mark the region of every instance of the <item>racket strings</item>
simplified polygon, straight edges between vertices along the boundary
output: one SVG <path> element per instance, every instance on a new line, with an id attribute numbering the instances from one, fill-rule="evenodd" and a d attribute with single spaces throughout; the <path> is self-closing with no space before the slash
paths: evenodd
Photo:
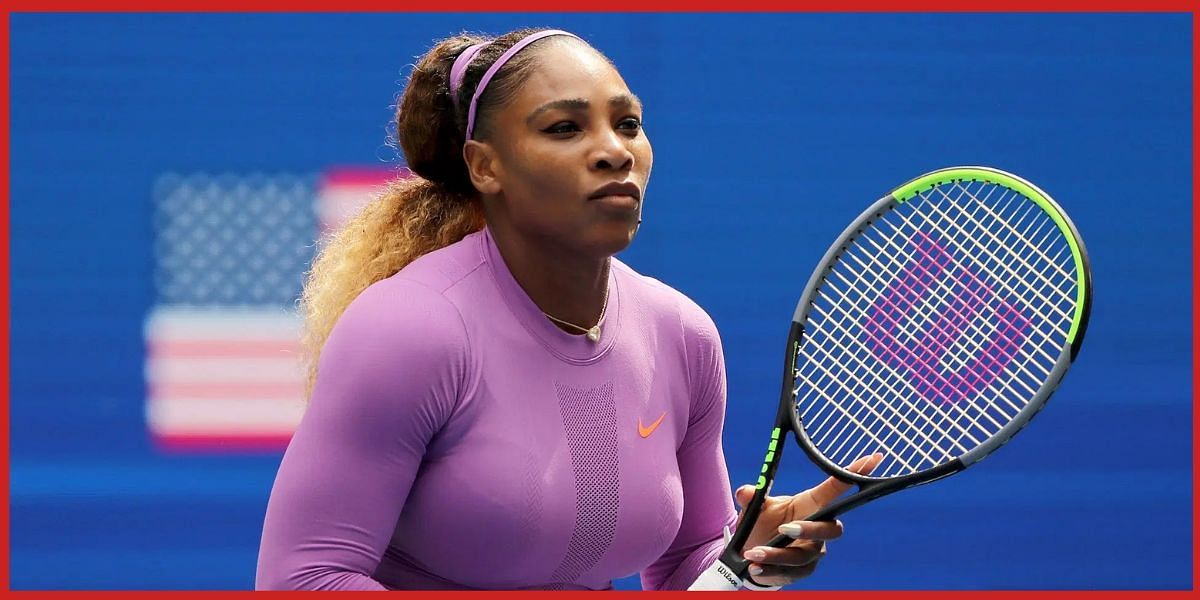
<path id="1" fill-rule="evenodd" d="M 947 422 L 944 417 L 933 421 L 928 420 L 938 414 L 930 415 L 915 398 L 917 391 L 885 363 L 883 368 L 889 372 L 880 380 L 886 389 L 903 403 L 898 409 L 894 404 L 880 403 L 882 407 L 890 408 L 904 423 L 908 429 L 915 429 L 930 445 L 941 446 L 941 456 L 935 459 L 909 438 L 906 430 L 896 428 L 894 434 L 914 454 L 922 454 L 924 458 L 935 465 L 955 455 L 954 451 L 964 452 L 968 449 L 962 445 L 961 440 L 965 436 L 977 444 L 978 440 L 965 428 L 957 427 L 954 435 L 944 426 Z M 862 440 L 844 436 L 847 423 L 843 422 L 841 428 L 827 428 L 823 435 L 818 435 L 816 443 L 825 447 L 827 437 L 841 438 L 841 443 L 829 446 L 831 454 L 840 455 L 847 442 L 858 442 Z M 871 367 L 863 358 L 864 351 L 854 355 L 843 353 L 830 361 L 841 363 L 853 362 L 856 370 L 870 376 Z M 918 470 L 905 460 L 905 455 L 884 444 L 880 449 L 897 458 L 903 466 L 911 470 Z M 863 398 L 864 389 L 868 387 L 863 381 L 866 377 L 852 377 L 848 378 L 858 385 L 846 390 Z M 933 426 L 935 436 L 923 431 L 918 423 Z M 804 355 L 807 364 L 820 364 L 814 355 Z M 840 411 L 851 415 L 856 414 L 838 405 L 835 400 L 834 406 Z M 809 377 L 809 373 L 800 373 L 801 381 Z M 882 419 L 890 422 L 895 429 L 896 419 Z M 834 376 L 826 369 L 822 369 L 832 380 Z M 896 390 L 898 385 L 904 387 L 906 391 Z M 818 419 L 825 415 L 818 414 L 813 417 Z M 854 443 L 850 447 L 857 448 L 860 444 Z M 955 422 L 949 421 L 952 428 Z M 833 355 L 823 353 L 828 357 Z"/>
<path id="2" fill-rule="evenodd" d="M 918 390 L 895 370 L 885 363 L 874 365 L 867 363 L 873 359 L 869 350 L 864 348 L 857 354 L 842 353 L 829 362 L 844 365 L 849 362 L 867 376 L 871 375 L 871 370 L 881 367 L 887 372 L 880 381 L 894 400 L 899 399 L 902 405 L 899 409 L 892 403 L 880 400 L 879 404 L 895 411 L 908 427 L 920 431 L 920 425 L 915 425 L 912 416 L 915 411 L 916 422 L 933 428 L 933 434 L 921 432 L 922 436 L 931 444 L 940 447 L 940 456 L 934 461 L 928 452 L 924 452 L 906 436 L 904 431 L 897 429 L 894 433 L 910 452 L 923 454 L 929 460 L 931 465 L 939 464 L 970 449 L 962 444 L 964 437 L 969 439 L 972 448 L 983 441 L 970 433 L 970 428 L 960 426 L 946 415 L 939 413 L 936 407 L 920 399 Z M 847 442 L 854 442 L 848 448 L 860 448 L 861 436 L 855 438 L 843 436 L 849 423 L 842 422 L 840 428 L 828 428 L 816 438 L 816 445 L 823 447 L 831 434 L 835 438 L 841 436 L 842 442 L 835 446 L 829 445 L 831 455 L 847 457 L 861 455 L 854 451 L 843 452 Z M 879 449 L 897 458 L 904 467 L 910 470 L 921 470 L 904 461 L 905 455 L 885 445 Z M 804 353 L 801 362 L 807 366 L 820 364 L 816 355 Z M 844 344 L 851 336 L 843 325 L 838 331 L 839 337 L 838 342 Z M 864 397 L 873 398 L 864 394 L 862 389 L 849 388 L 845 390 L 860 399 Z M 959 407 L 953 405 L 951 409 L 969 417 L 971 424 L 977 424 L 978 417 L 971 417 Z M 817 422 L 828 415 L 819 412 L 806 418 Z M 842 413 L 856 414 L 840 406 L 835 401 L 831 404 Z M 803 371 L 797 375 L 801 381 L 810 380 L 809 373 Z M 998 429 L 999 425 L 987 414 L 983 413 Z M 883 419 L 895 428 L 895 419 Z M 903 392 L 897 391 L 896 385 L 901 385 L 907 390 Z M 807 348 L 823 348 L 823 346 L 812 345 Z M 985 431 L 980 437 L 985 440 L 987 435 Z M 811 386 L 810 392 L 820 386 Z M 833 356 L 824 351 L 826 357 Z M 828 406 L 821 406 L 821 412 Z"/>
<path id="3" fill-rule="evenodd" d="M 925 460 L 933 462 L 942 462 L 965 451 L 962 439 L 967 438 L 976 445 L 980 440 L 970 432 L 972 427 L 979 428 L 979 415 L 972 415 L 970 410 L 963 410 L 953 406 L 956 419 L 936 413 L 928 414 L 935 408 L 921 408 L 920 401 L 914 399 L 915 391 L 910 385 L 904 385 L 907 389 L 907 393 L 897 392 L 895 387 L 905 380 L 889 369 L 890 374 L 882 381 L 894 396 L 899 396 L 905 399 L 899 410 L 899 416 L 903 417 L 907 429 L 919 429 L 919 425 L 914 425 L 911 416 L 916 413 L 927 422 L 932 415 L 934 426 L 938 435 L 936 441 L 927 434 L 922 436 L 930 445 L 940 445 L 940 456 L 936 458 L 925 452 L 910 438 L 907 431 L 900 429 L 896 431 L 904 449 L 909 450 L 913 454 L 922 454 Z M 898 451 L 885 442 L 881 449 L 898 458 L 906 469 L 913 470 L 917 468 L 906 460 L 906 455 Z M 862 358 L 865 353 L 860 351 L 855 360 L 859 365 L 855 368 L 866 371 Z M 842 443 L 832 448 L 835 454 L 853 438 L 842 436 Z M 849 377 L 860 388 L 865 386 L 861 378 Z M 861 390 L 851 387 L 849 391 L 865 397 Z M 957 426 L 956 420 L 961 422 L 964 415 L 967 422 L 966 426 Z M 896 419 L 880 418 L 891 423 L 895 426 Z M 840 436 L 843 432 L 839 430 L 831 430 L 835 436 Z M 839 362 L 848 362 L 843 355 Z M 985 431 L 978 436 L 986 438 Z M 818 438 L 818 443 L 824 444 L 824 441 Z M 877 441 L 879 436 L 871 436 Z M 947 430 L 954 431 L 953 436 Z M 806 377 L 802 373 L 801 380 Z M 852 416 L 858 413 L 850 412 Z M 986 413 L 981 414 L 988 417 Z"/>
<path id="4" fill-rule="evenodd" d="M 848 356 L 853 360 L 855 368 L 860 368 L 869 373 L 875 365 L 868 363 L 873 358 L 871 351 L 864 346 L 860 345 L 862 357 L 858 353 L 850 354 L 845 350 L 855 338 L 845 322 L 849 314 L 840 304 L 848 295 L 842 293 L 829 282 L 828 287 L 835 293 L 836 299 L 818 289 L 818 294 L 837 308 L 843 310 L 842 317 L 821 314 L 832 320 L 834 326 L 833 330 L 839 337 L 835 340 L 839 345 L 838 349 L 844 353 L 836 360 L 845 360 Z M 915 409 L 922 414 L 929 403 L 919 403 L 913 399 L 918 393 L 915 387 L 909 383 L 885 362 L 879 364 L 887 373 L 887 377 L 880 380 L 888 392 L 896 394 L 904 404 L 904 409 Z M 908 390 L 904 393 L 900 393 L 889 383 L 893 378 Z M 840 274 L 835 272 L 834 275 L 850 288 L 854 286 Z M 946 439 L 949 433 L 945 429 L 937 428 L 941 439 Z M 977 445 L 980 441 L 971 436 L 968 431 L 960 428 L 960 432 L 971 438 Z M 806 345 L 804 349 L 824 349 L 822 345 Z M 905 332 L 911 334 L 907 329 L 907 325 L 901 324 L 905 328 Z M 921 414 L 922 419 L 929 419 L 927 415 Z M 820 311 L 819 305 L 813 308 Z M 963 449 L 960 444 L 958 449 Z M 805 358 L 813 358 L 806 355 Z"/>
<path id="5" fill-rule="evenodd" d="M 903 448 L 911 449 L 927 461 L 940 462 L 923 449 L 927 445 L 939 443 L 918 425 L 908 418 L 910 411 L 899 411 L 889 404 L 881 404 L 877 407 L 867 403 L 859 404 L 856 410 L 850 410 L 816 385 L 812 389 L 824 402 L 823 407 L 830 407 L 844 418 L 841 429 L 821 431 L 813 443 L 819 447 L 830 446 L 830 454 L 840 455 L 843 448 L 851 438 L 841 435 L 847 427 L 852 427 L 861 434 L 877 444 L 878 448 L 894 458 L 907 468 L 913 468 L 905 459 L 910 458 L 898 450 L 901 446 L 893 443 L 892 438 L 904 444 Z M 866 366 L 858 356 L 846 356 L 834 357 L 819 347 L 815 348 L 825 356 L 812 356 L 813 370 L 804 375 L 809 378 L 818 371 L 821 378 L 832 379 L 839 376 L 823 366 L 823 359 L 828 358 L 830 363 L 849 361 L 855 362 L 859 366 Z M 863 424 L 859 417 L 873 417 L 878 420 L 890 420 L 883 414 L 883 409 L 892 409 L 892 413 L 906 427 L 900 428 L 892 418 L 893 427 L 882 436 Z M 854 371 L 844 370 L 845 379 L 851 383 L 845 389 L 852 393 L 870 390 L 869 384 Z M 842 441 L 836 445 L 831 444 L 830 439 Z M 924 443 L 914 438 L 924 437 Z M 885 380 L 884 385 L 892 389 L 889 384 Z M 868 414 L 860 415 L 865 410 Z"/>
<path id="6" fill-rule="evenodd" d="M 843 467 L 862 455 L 881 450 L 887 456 L 872 476 L 887 477 L 932 468 L 977 447 L 1014 419 L 1049 376 L 1070 325 L 1076 281 L 1070 248 L 1052 218 L 1023 196 L 991 184 L 952 184 L 925 192 L 881 216 L 847 245 L 815 293 L 797 360 L 796 407 L 809 439 L 828 459 Z"/>
<path id="7" fill-rule="evenodd" d="M 938 279 L 932 283 L 935 290 L 934 295 L 925 302 L 920 302 L 921 294 L 902 282 L 904 293 L 909 296 L 917 313 L 903 316 L 911 317 L 911 321 L 905 321 L 887 316 L 890 325 L 901 327 L 903 332 L 910 338 L 915 335 L 912 331 L 919 331 L 926 322 L 940 334 L 946 334 L 945 328 L 929 317 L 938 313 L 942 305 L 948 304 L 947 297 L 954 293 L 952 287 L 946 284 L 946 279 Z M 911 263 L 917 259 L 894 242 L 894 238 L 903 232 L 898 229 L 890 236 L 885 236 L 886 244 Z M 951 353 L 950 358 L 956 358 L 963 364 L 972 352 L 979 350 L 978 346 L 973 348 L 964 346 L 958 349 L 960 353 Z M 967 333 L 971 336 L 968 341 L 976 341 L 977 336 L 987 340 L 986 331 L 978 329 Z M 850 252 L 850 256 L 863 268 L 863 272 L 869 275 L 872 268 L 866 265 Z M 883 254 L 888 251 L 868 238 L 868 242 Z M 979 299 L 970 289 L 966 290 L 973 300 Z M 837 274 L 850 288 L 855 286 Z M 860 277 L 858 281 L 871 281 L 871 278 Z M 869 296 L 861 289 L 856 289 L 864 297 Z M 882 292 L 877 288 L 867 291 L 874 292 Z M 953 316 L 961 316 L 957 312 Z M 983 327 L 987 327 L 986 320 Z"/>
<path id="8" fill-rule="evenodd" d="M 964 194 L 977 202 L 974 203 L 975 210 L 985 212 L 1009 235 L 1015 234 L 1036 257 L 1042 259 L 1046 266 L 1055 270 L 1064 278 L 1070 279 L 1072 275 L 1057 261 L 1046 255 L 1040 244 L 1034 243 L 1014 226 L 998 215 L 983 202 L 979 202 L 975 195 L 965 186 L 959 182 L 952 182 L 952 187 L 959 191 L 959 200 Z M 932 189 L 946 199 L 951 198 L 940 186 Z M 983 226 L 982 231 L 994 239 L 996 238 L 996 233 Z M 967 213 L 967 218 L 978 225 L 972 214 Z M 1009 248 L 1007 242 L 1001 242 L 1003 248 Z M 1052 223 L 1051 219 L 1047 218 L 1043 222 Z M 1021 258 L 1021 254 L 1016 254 L 1017 258 Z M 952 202 L 959 202 L 955 198 Z M 988 186 L 994 188 L 998 186 Z"/>
<path id="9" fill-rule="evenodd" d="M 972 419 L 972 423 L 978 424 L 977 423 L 977 417 L 976 419 Z"/>
<path id="10" fill-rule="evenodd" d="M 941 455 L 947 453 L 939 447 L 940 440 L 952 439 L 945 431 L 937 431 L 941 436 L 932 436 L 922 429 L 920 422 L 913 420 L 915 405 L 910 405 L 901 411 L 888 404 L 878 404 L 878 408 L 868 409 L 868 415 L 878 421 L 891 421 L 893 426 L 878 433 L 858 420 L 863 408 L 872 406 L 868 404 L 851 407 L 844 406 L 827 393 L 818 390 L 817 394 L 825 401 L 825 406 L 831 406 L 842 419 L 840 428 L 831 428 L 817 435 L 813 443 L 819 447 L 828 447 L 830 455 L 843 456 L 848 442 L 851 448 L 862 446 L 863 438 L 874 443 L 874 447 L 890 456 L 906 469 L 918 470 L 909 460 L 920 459 L 936 464 L 942 460 L 931 453 L 941 450 Z M 851 393 L 860 393 L 869 390 L 869 385 L 861 378 L 851 375 L 846 389 Z M 818 367 L 820 377 L 825 382 L 838 376 L 827 369 Z M 896 419 L 890 419 L 884 414 L 889 411 L 903 422 L 903 427 L 897 425 Z M 858 437 L 844 435 L 847 428 L 859 433 Z M 813 373 L 806 373 L 807 378 Z"/>
<path id="11" fill-rule="evenodd" d="M 927 441 L 936 444 L 949 440 L 951 447 L 945 450 L 958 450 L 964 452 L 970 449 L 961 445 L 961 438 L 966 437 L 975 445 L 982 443 L 965 428 L 957 427 L 955 431 L 949 429 L 944 415 L 940 415 L 929 403 L 920 401 L 918 390 L 887 363 L 874 364 L 874 358 L 869 349 L 863 347 L 853 354 L 846 350 L 853 338 L 842 321 L 838 320 L 833 330 L 837 337 L 836 342 L 842 345 L 837 356 L 826 350 L 826 346 L 814 345 L 806 347 L 801 354 L 804 366 L 820 364 L 819 359 L 825 357 L 835 364 L 849 362 L 859 375 L 856 379 L 869 392 L 870 386 L 864 381 L 874 375 L 884 389 L 879 391 L 893 394 L 892 398 L 900 402 L 899 408 L 893 403 L 882 403 L 886 407 L 891 408 L 908 427 L 920 430 L 920 425 L 932 426 L 936 435 L 920 432 Z M 831 434 L 835 437 L 842 435 L 845 423 L 841 429 L 827 428 L 819 439 L 823 443 Z M 848 389 L 847 391 L 860 397 L 863 390 Z M 833 449 L 836 454 L 841 450 L 848 438 Z M 824 406 L 812 418 L 819 421 L 825 415 L 820 412 Z M 801 369 L 800 378 L 805 379 L 808 374 Z M 812 348 L 824 356 L 808 353 Z M 872 371 L 885 370 L 882 377 Z M 912 442 L 906 437 L 902 437 L 903 441 Z M 944 456 L 935 462 L 943 462 Z M 955 432 L 959 437 L 950 437 Z M 821 314 L 833 319 L 837 317 Z M 956 425 L 952 420 L 950 426 Z"/>
<path id="12" fill-rule="evenodd" d="M 1032 273 L 1038 276 L 1042 284 L 1032 289 L 1032 297 L 1041 301 L 1057 312 L 1059 316 L 1069 320 L 1071 315 L 1060 307 L 1053 304 L 1049 297 L 1040 293 L 1040 288 L 1047 285 L 1054 285 L 1054 289 L 1058 289 L 1054 282 L 1032 266 L 1018 252 L 1009 252 L 1016 262 L 1026 269 L 1025 273 Z M 1015 265 L 1011 265 L 998 258 L 986 244 L 975 242 L 976 248 L 1008 269 L 1007 273 L 1000 275 L 990 270 L 985 262 L 980 265 L 984 270 L 1011 293 L 1016 293 L 1009 285 L 1009 280 L 1020 277 L 1021 272 L 1014 269 Z M 948 226 L 961 233 L 960 239 L 976 241 L 971 232 L 967 232 L 963 224 L 957 222 L 938 207 L 937 202 L 929 202 L 931 216 L 936 216 Z M 990 237 L 1003 249 L 1011 249 L 1010 245 L 998 240 L 993 232 L 976 222 L 977 230 Z M 1018 233 L 1018 239 L 1027 246 L 1037 248 L 1033 243 Z M 966 211 L 961 211 L 966 219 L 973 220 L 974 215 Z M 1053 234 L 1056 230 L 1052 222 L 1045 235 Z M 952 244 L 957 244 L 955 236 L 947 236 L 947 241 Z M 1069 285 L 1072 281 L 1068 278 L 1064 278 Z"/>
<path id="13" fill-rule="evenodd" d="M 1023 230 L 1017 230 L 1028 216 L 1043 214 L 1037 206 L 1028 202 L 1024 202 L 1024 210 L 1011 225 L 981 201 L 976 207 L 987 211 L 987 215 L 1009 228 L 1004 237 L 997 240 L 1001 251 L 1008 251 L 1011 244 L 1010 238 L 1014 236 L 1027 245 L 1038 249 L 1052 242 L 1050 237 L 1059 231 L 1050 219 L 1035 219 Z M 1025 266 L 1042 278 L 1043 283 L 1035 288 L 1039 300 L 1049 303 L 1051 299 L 1042 291 L 1042 287 L 1052 286 L 1051 295 L 1054 291 L 1063 292 L 1062 285 L 1071 286 L 1074 282 L 1067 274 L 1057 281 L 1043 272 L 1050 267 L 1062 272 L 1059 262 L 1063 261 L 1063 252 L 1069 252 L 1069 246 L 1065 244 L 1057 244 L 1058 249 L 1050 264 L 1036 269 L 1025 262 Z M 971 220 L 976 229 L 991 234 L 975 219 L 976 213 L 964 211 L 964 216 Z M 1009 280 L 1017 277 L 1017 271 L 1012 269 L 1012 264 L 1002 261 L 1010 270 L 1002 280 L 1007 285 Z M 930 209 L 947 222 L 953 224 L 953 220 L 940 211 L 934 202 Z M 1061 306 L 1057 308 L 1061 316 L 1069 316 L 1069 311 Z M 1012 197 L 1022 197 L 1014 193 L 999 213 L 1012 204 Z M 1020 253 L 1011 253 L 1017 260 L 1021 260 Z M 1033 236 L 1042 235 L 1036 242 L 1032 241 Z M 970 194 L 964 188 L 962 192 Z"/>
<path id="14" fill-rule="evenodd" d="M 1026 305 L 1042 318 L 1031 320 L 1035 325 L 1034 332 L 1042 334 L 1043 338 L 1057 337 L 1057 339 L 1042 339 L 1050 344 L 1036 345 L 1032 347 L 1046 362 L 1045 368 L 1040 368 L 1042 377 L 1033 379 L 1036 386 L 1048 375 L 1056 360 L 1047 349 L 1047 345 L 1056 350 L 1062 348 L 1070 322 L 1072 305 L 1066 311 L 1058 307 L 1063 301 L 1073 305 L 1074 295 L 1074 281 L 1067 281 L 1065 286 L 1056 287 L 1055 292 L 1060 300 L 1058 304 L 1039 293 L 1040 286 L 1024 296 L 1027 300 Z M 988 265 L 986 261 L 980 261 L 981 268 L 996 279 L 1004 290 L 1014 297 L 1022 297 L 1021 293 L 1013 283 L 1018 275 L 1017 265 L 1001 262 L 1000 266 L 1007 270 L 1007 274 L 996 274 Z M 934 205 L 930 205 L 930 215 L 937 217 L 937 221 L 930 219 L 931 224 L 947 224 L 958 231 L 948 233 L 964 233 L 959 237 L 978 247 L 977 239 L 970 236 L 944 212 Z M 953 237 L 948 234 L 947 239 L 962 253 L 967 255 L 974 250 L 954 241 Z M 1063 258 L 1063 251 L 1069 249 L 1064 242 L 1057 253 L 1061 260 L 1070 260 L 1070 254 Z M 1041 226 L 1047 229 L 1046 235 L 1058 232 L 1057 227 L 1051 222 L 1047 228 L 1044 222 Z M 1046 314 L 1046 308 L 1054 308 L 1055 315 Z M 964 210 L 963 214 L 970 218 L 970 213 Z M 1040 321 L 1042 326 L 1035 326 Z M 1033 390 L 1026 389 L 1032 394 Z"/>
<path id="15" fill-rule="evenodd" d="M 948 434 L 944 430 L 939 427 L 938 431 L 943 437 L 943 439 L 948 439 L 953 442 L 955 446 L 957 446 L 959 451 L 965 451 L 962 446 L 961 442 L 961 438 L 965 436 L 971 439 L 976 445 L 980 442 L 975 437 L 971 435 L 968 428 L 958 428 L 958 438 L 950 438 Z M 906 404 L 905 411 L 910 410 L 913 406 L 911 399 L 912 394 L 910 393 L 908 396 L 904 398 Z M 970 418 L 970 424 L 978 426 L 978 416 Z M 853 287 L 853 284 L 851 284 L 843 278 L 841 276 L 841 275 L 835 272 L 835 276 L 836 275 L 841 278 L 843 282 Z M 989 418 L 989 420 L 992 420 L 993 424 L 998 429 L 1001 425 L 995 422 L 995 420 Z M 949 460 L 947 459 L 955 455 L 953 454 L 945 454 L 943 459 Z M 833 451 L 836 453 L 838 449 L 836 446 Z M 844 298 L 846 295 L 843 294 L 839 299 Z M 982 413 L 983 416 L 988 416 L 987 413 Z M 892 375 L 894 376 L 896 372 L 892 371 Z M 895 393 L 894 388 L 891 393 Z M 862 265 L 861 260 L 858 264 Z M 844 326 L 842 332 L 844 335 Z M 857 361 L 861 364 L 861 360 Z M 982 436 L 986 439 L 986 435 Z M 907 419 L 904 420 L 908 423 Z M 876 245 L 877 249 L 878 247 L 877 243 Z"/>
<path id="16" fill-rule="evenodd" d="M 1005 291 L 1013 295 L 1020 294 L 1010 284 L 1010 279 L 1016 275 L 1009 265 L 1002 265 L 1010 269 L 1006 276 L 997 274 L 984 263 L 979 262 L 980 267 L 984 272 L 993 277 L 993 280 L 1000 282 Z M 967 248 L 962 244 L 950 240 L 954 238 L 947 238 L 949 242 L 955 249 L 964 254 L 972 252 L 973 248 Z M 945 219 L 950 226 L 955 225 L 945 214 L 931 205 L 930 214 Z M 1052 368 L 1054 360 L 1050 354 L 1043 348 L 1035 347 L 1049 363 Z M 1060 317 L 1069 321 L 1070 315 L 1064 311 L 1060 311 Z M 963 239 L 971 240 L 962 229 L 958 227 L 958 231 L 963 233 Z M 939 222 L 930 219 L 926 224 L 936 226 Z M 1048 300 L 1040 306 L 1053 306 Z M 1030 303 L 1030 307 L 1036 309 L 1039 305 Z M 1035 293 L 1035 299 L 1042 299 L 1041 295 Z M 1049 369 L 1045 369 L 1042 375 L 1048 375 Z M 967 290 L 967 294 L 974 294 L 972 290 Z M 1059 333 L 1062 333 L 1065 341 L 1065 329 Z M 960 264 L 960 273 L 965 271 Z"/>
<path id="17" fill-rule="evenodd" d="M 988 273 L 996 276 L 1008 293 L 1016 296 L 1021 294 L 1012 283 L 1015 279 L 1016 275 L 1013 264 L 1006 262 L 1001 262 L 1001 266 L 1006 270 L 1007 274 L 999 274 L 985 262 L 980 265 Z M 1069 321 L 1070 316 L 1067 311 L 1059 311 L 1060 321 L 1056 323 L 1053 319 L 1048 320 L 1042 319 L 1046 325 L 1040 332 L 1044 335 L 1050 335 L 1059 334 L 1065 340 L 1065 332 L 1057 324 Z M 962 254 L 970 255 L 973 249 L 958 243 L 953 237 L 954 231 L 949 231 L 946 236 L 949 242 Z M 1060 288 L 1059 293 L 1060 297 L 1069 303 L 1073 297 L 1073 282 L 1069 282 L 1070 287 L 1064 289 Z M 946 213 L 935 206 L 930 206 L 930 213 L 949 224 L 954 225 L 945 214 Z M 1034 229 L 1035 232 L 1042 228 L 1047 229 L 1047 233 L 1058 230 L 1051 223 L 1048 228 L 1044 222 Z M 1052 364 L 1054 359 L 1047 353 L 1042 352 L 1042 356 Z M 1029 304 L 1035 309 L 1040 306 L 1036 301 Z M 964 236 L 960 239 L 971 240 L 978 239 Z M 1061 340 L 1054 340 L 1054 344 L 1061 344 Z M 964 211 L 964 215 L 971 216 L 970 212 Z M 906 220 L 907 224 L 912 225 L 911 220 Z M 1058 256 L 1062 259 L 1061 248 Z M 1048 302 L 1044 305 L 1049 306 L 1053 302 Z M 957 268 L 962 269 L 962 265 L 958 264 Z M 938 221 L 930 221 L 936 225 Z M 960 227 L 958 232 L 967 233 L 962 231 Z M 1028 232 L 1030 227 L 1024 231 Z M 1044 311 L 1037 311 L 1043 314 Z M 1070 260 L 1067 256 L 1065 260 Z"/>

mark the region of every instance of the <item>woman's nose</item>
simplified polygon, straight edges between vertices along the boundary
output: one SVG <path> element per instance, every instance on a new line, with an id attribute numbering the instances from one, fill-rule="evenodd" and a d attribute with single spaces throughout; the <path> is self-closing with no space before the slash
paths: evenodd
<path id="1" fill-rule="evenodd" d="M 607 131 L 600 134 L 592 153 L 590 162 L 592 167 L 598 170 L 628 170 L 632 168 L 634 163 L 634 156 L 618 133 L 614 131 Z"/>

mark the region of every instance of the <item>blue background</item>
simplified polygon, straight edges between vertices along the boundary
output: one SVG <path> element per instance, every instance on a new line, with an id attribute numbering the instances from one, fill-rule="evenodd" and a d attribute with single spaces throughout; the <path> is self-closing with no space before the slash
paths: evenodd
<path id="1" fill-rule="evenodd" d="M 1071 213 L 1090 250 L 1095 279 L 1093 319 L 1079 360 L 1046 411 L 1011 445 L 963 475 L 897 495 L 846 515 L 846 535 L 802 588 L 1188 588 L 1191 584 L 1191 335 L 1191 15 L 180 15 L 16 15 L 11 16 L 11 213 L 12 217 L 11 566 L 13 588 L 251 588 L 262 519 L 279 455 L 213 456 L 159 455 L 145 435 L 142 322 L 152 303 L 152 184 L 163 172 L 314 173 L 336 164 L 379 164 L 398 160 L 384 140 L 392 102 L 411 62 L 436 39 L 462 29 L 502 32 L 518 26 L 549 25 L 576 31 L 609 55 L 644 103 L 656 160 L 643 230 L 623 260 L 689 294 L 712 314 L 725 340 L 730 396 L 725 446 L 734 482 L 749 482 L 757 471 L 777 396 L 779 357 L 789 316 L 811 269 L 835 236 L 866 204 L 918 173 L 953 164 L 987 164 L 1020 173 L 1053 195 Z M 775 489 L 800 491 L 822 477 L 793 447 Z"/>

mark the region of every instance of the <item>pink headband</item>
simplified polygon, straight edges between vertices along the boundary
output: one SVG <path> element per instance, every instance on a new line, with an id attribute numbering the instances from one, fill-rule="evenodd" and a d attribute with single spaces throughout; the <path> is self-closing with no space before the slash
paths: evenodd
<path id="1" fill-rule="evenodd" d="M 530 35 L 522 39 L 507 50 L 490 66 L 481 79 L 469 103 L 467 127 L 465 137 L 466 141 L 472 139 L 477 104 L 481 95 L 490 81 L 503 65 L 521 50 L 530 44 L 540 39 L 554 35 L 565 35 L 579 39 L 577 35 L 561 30 L 543 30 Z M 458 93 L 461 87 L 468 65 L 489 42 L 471 45 L 457 57 L 451 68 L 449 87 L 451 96 L 457 104 Z"/>

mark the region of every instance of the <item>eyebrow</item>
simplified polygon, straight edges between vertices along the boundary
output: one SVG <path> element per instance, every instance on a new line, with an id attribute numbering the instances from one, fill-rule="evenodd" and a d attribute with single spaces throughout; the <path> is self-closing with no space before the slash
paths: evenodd
<path id="1" fill-rule="evenodd" d="M 548 102 L 535 109 L 526 117 L 526 122 L 530 123 L 543 113 L 553 109 L 570 110 L 587 110 L 592 104 L 585 98 L 568 98 Z M 611 97 L 608 102 L 610 108 L 627 108 L 636 107 L 640 109 L 643 105 L 636 95 L 623 93 Z"/>

